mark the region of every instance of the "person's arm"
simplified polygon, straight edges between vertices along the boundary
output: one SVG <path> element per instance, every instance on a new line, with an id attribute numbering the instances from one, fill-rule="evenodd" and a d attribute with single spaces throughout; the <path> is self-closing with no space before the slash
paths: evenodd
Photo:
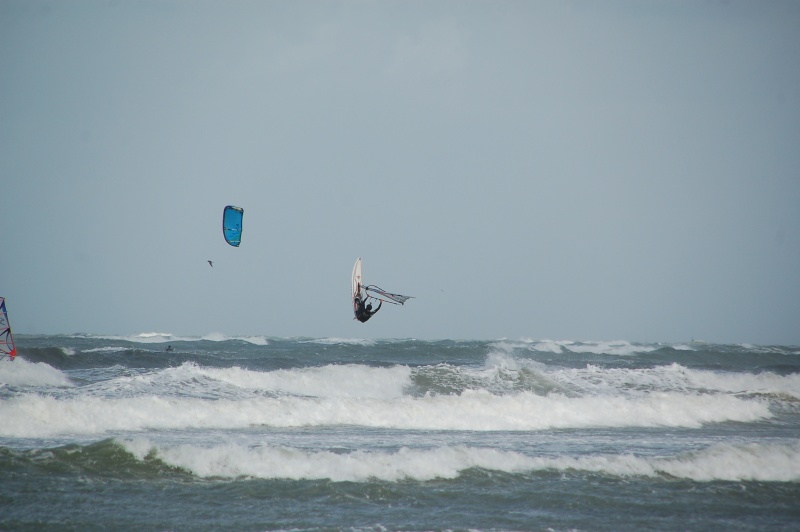
<path id="1" fill-rule="evenodd" d="M 377 313 L 379 309 L 380 309 L 382 304 L 382 300 L 379 300 L 379 302 L 378 307 L 373 310 L 372 314 L 373 314 Z"/>

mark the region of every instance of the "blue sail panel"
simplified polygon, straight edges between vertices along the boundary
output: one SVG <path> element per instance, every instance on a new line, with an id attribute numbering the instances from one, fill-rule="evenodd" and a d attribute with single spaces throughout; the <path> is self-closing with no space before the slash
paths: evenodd
<path id="1" fill-rule="evenodd" d="M 241 240 L 243 217 L 243 208 L 228 205 L 225 207 L 223 215 L 223 234 L 227 243 L 237 248 L 240 244 Z"/>

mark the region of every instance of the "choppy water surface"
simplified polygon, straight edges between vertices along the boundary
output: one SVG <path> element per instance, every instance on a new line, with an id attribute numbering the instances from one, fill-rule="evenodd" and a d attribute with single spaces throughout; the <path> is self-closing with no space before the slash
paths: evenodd
<path id="1" fill-rule="evenodd" d="M 185 338 L 151 334 L 128 337 L 95 336 L 18 336 L 18 360 L 0 363 L 0 524 L 7 528 L 142 529 L 475 529 L 638 530 L 649 529 L 731 530 L 800 529 L 800 348 L 775 346 L 544 341 L 443 341 L 228 337 Z"/>

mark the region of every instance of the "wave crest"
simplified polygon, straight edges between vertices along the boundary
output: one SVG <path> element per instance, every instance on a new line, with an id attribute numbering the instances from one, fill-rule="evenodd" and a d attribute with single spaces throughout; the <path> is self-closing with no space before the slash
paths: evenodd
<path id="1" fill-rule="evenodd" d="M 120 445 L 140 461 L 156 459 L 171 467 L 176 467 L 203 478 L 233 478 L 248 477 L 269 479 L 316 480 L 363 482 L 375 479 L 384 481 L 454 479 L 472 468 L 514 474 L 528 474 L 537 472 L 590 473 L 619 477 L 654 477 L 688 479 L 701 482 L 725 481 L 800 482 L 800 444 L 781 444 L 715 445 L 702 450 L 669 457 L 651 457 L 628 454 L 616 455 L 605 454 L 576 457 L 529 456 L 519 452 L 458 445 L 424 449 L 401 448 L 395 451 L 355 451 L 348 453 L 269 446 L 247 446 L 231 443 L 208 447 L 193 445 L 156 445 L 145 439 L 120 440 Z"/>

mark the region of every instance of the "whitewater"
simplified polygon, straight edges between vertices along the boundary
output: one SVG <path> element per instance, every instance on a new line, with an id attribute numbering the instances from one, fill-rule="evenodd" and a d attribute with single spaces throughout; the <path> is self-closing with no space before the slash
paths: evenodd
<path id="1" fill-rule="evenodd" d="M 138 335 L 17 336 L 18 358 L 0 365 L 0 528 L 325 530 L 642 530 L 800 530 L 800 348 L 791 346 L 720 345 L 695 342 L 667 344 L 614 341 L 584 342 L 528 339 L 484 341 L 395 339 L 230 337 L 217 333 L 198 338 L 146 332 Z"/>

